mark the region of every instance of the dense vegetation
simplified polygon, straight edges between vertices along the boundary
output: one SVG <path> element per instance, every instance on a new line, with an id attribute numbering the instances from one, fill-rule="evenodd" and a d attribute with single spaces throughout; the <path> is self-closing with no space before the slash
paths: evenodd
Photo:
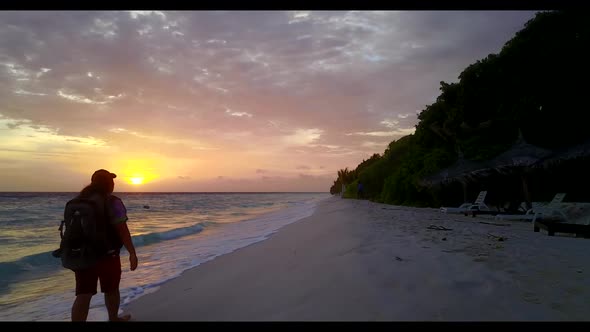
<path id="1" fill-rule="evenodd" d="M 590 63 L 586 56 L 590 38 L 590 15 L 585 11 L 552 11 L 539 13 L 503 47 L 499 54 L 491 54 L 469 66 L 460 74 L 458 83 L 440 83 L 440 94 L 434 103 L 426 107 L 419 115 L 415 133 L 391 142 L 383 154 L 376 154 L 364 161 L 354 170 L 342 169 L 330 190 L 333 194 L 340 193 L 343 183 L 346 187 L 345 197 L 356 197 L 356 184 L 361 180 L 365 189 L 365 197 L 384 203 L 421 206 L 440 206 L 448 195 L 420 185 L 420 180 L 454 163 L 459 149 L 464 153 L 465 158 L 476 161 L 490 159 L 509 148 L 516 138 L 520 129 L 527 142 L 542 147 L 553 150 L 583 142 L 590 137 L 584 117 L 588 109 L 586 78 L 590 77 Z M 455 200 L 462 200 L 459 194 L 455 193 Z"/>

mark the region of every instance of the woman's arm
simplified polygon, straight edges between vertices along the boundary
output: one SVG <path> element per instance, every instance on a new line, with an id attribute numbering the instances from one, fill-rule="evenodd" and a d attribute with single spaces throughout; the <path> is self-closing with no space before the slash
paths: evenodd
<path id="1" fill-rule="evenodd" d="M 121 223 L 117 224 L 116 223 L 115 227 L 123 244 L 129 253 L 130 257 L 129 258 L 131 271 L 134 271 L 137 267 L 138 262 L 135 249 L 131 237 L 126 221 Z"/>

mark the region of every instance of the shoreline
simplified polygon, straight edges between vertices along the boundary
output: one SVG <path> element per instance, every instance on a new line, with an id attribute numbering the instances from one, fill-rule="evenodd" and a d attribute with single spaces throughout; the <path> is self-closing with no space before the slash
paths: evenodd
<path id="1" fill-rule="evenodd" d="M 141 264 L 139 269 L 129 273 L 128 256 L 126 250 L 122 249 L 121 309 L 138 298 L 156 290 L 163 284 L 179 276 L 185 270 L 253 243 L 264 240 L 285 225 L 310 215 L 318 201 L 330 195 L 307 195 L 302 196 L 292 195 L 276 195 L 261 199 L 257 198 L 236 201 L 229 195 L 229 208 L 223 208 L 223 202 L 218 202 L 210 216 L 204 217 L 200 214 L 186 213 L 181 209 L 177 215 L 169 212 L 166 201 L 162 202 L 158 196 L 148 201 L 153 208 L 148 211 L 140 208 L 132 219 L 139 222 L 130 224 Z M 73 273 L 63 267 L 50 255 L 51 251 L 44 251 L 40 253 L 22 257 L 4 264 L 18 271 L 12 274 L 4 270 L 7 281 L 3 288 L 1 320 L 68 321 L 74 294 L 73 285 Z M 92 298 L 88 321 L 105 321 L 107 316 L 104 300 L 100 292 Z M 159 219 L 165 213 L 172 218 L 179 216 L 177 224 L 174 220 L 163 228 L 151 227 L 159 224 Z M 145 202 L 141 199 L 134 199 L 129 206 L 141 207 Z M 139 228 L 143 232 L 133 233 L 133 227 Z M 192 197 L 187 200 L 193 202 Z"/>
<path id="2" fill-rule="evenodd" d="M 548 237 L 545 233 L 534 233 L 529 222 L 508 222 L 506 227 L 479 223 L 487 219 L 441 214 L 435 209 L 405 207 L 331 197 L 320 202 L 311 216 L 286 225 L 265 240 L 251 244 L 185 271 L 178 277 L 162 285 L 159 289 L 128 304 L 122 311 L 132 314 L 136 321 L 227 321 L 390 320 L 445 320 L 462 321 L 497 320 L 587 320 L 590 266 L 583 254 L 590 248 L 590 242 L 565 236 Z M 427 229 L 431 224 L 446 227 L 448 231 Z"/>

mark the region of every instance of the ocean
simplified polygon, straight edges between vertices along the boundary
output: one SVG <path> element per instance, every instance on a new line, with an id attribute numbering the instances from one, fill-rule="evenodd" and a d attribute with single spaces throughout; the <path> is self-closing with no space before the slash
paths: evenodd
<path id="1" fill-rule="evenodd" d="M 331 195 L 327 193 L 115 193 L 126 205 L 129 219 L 128 224 L 140 262 L 136 271 L 130 271 L 127 251 L 122 250 L 121 311 L 129 303 L 141 296 L 157 290 L 160 285 L 178 276 L 184 271 L 216 257 L 265 239 L 284 226 L 311 215 L 319 201 Z M 73 272 L 62 267 L 60 260 L 52 256 L 51 252 L 59 247 L 60 238 L 58 228 L 63 217 L 64 205 L 77 193 L 0 193 L 0 321 L 70 321 L 70 311 L 74 298 L 75 281 Z M 88 321 L 107 321 L 107 315 L 102 294 L 99 286 L 97 295 L 92 298 Z"/>

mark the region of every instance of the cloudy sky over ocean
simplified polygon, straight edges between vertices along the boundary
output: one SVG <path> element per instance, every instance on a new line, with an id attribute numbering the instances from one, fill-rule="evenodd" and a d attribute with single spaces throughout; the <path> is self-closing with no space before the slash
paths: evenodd
<path id="1" fill-rule="evenodd" d="M 491 53 L 496 53 L 535 13 L 520 11 L 347 12 L 339 11 L 228 11 L 130 12 L 24 11 L 0 13 L 0 191 L 76 191 L 89 182 L 92 171 L 103 167 L 118 174 L 117 190 L 160 191 L 328 191 L 338 169 L 353 168 L 374 153 L 382 153 L 391 141 L 414 132 L 418 112 L 437 98 L 440 81 L 454 82 L 465 67 Z"/>

